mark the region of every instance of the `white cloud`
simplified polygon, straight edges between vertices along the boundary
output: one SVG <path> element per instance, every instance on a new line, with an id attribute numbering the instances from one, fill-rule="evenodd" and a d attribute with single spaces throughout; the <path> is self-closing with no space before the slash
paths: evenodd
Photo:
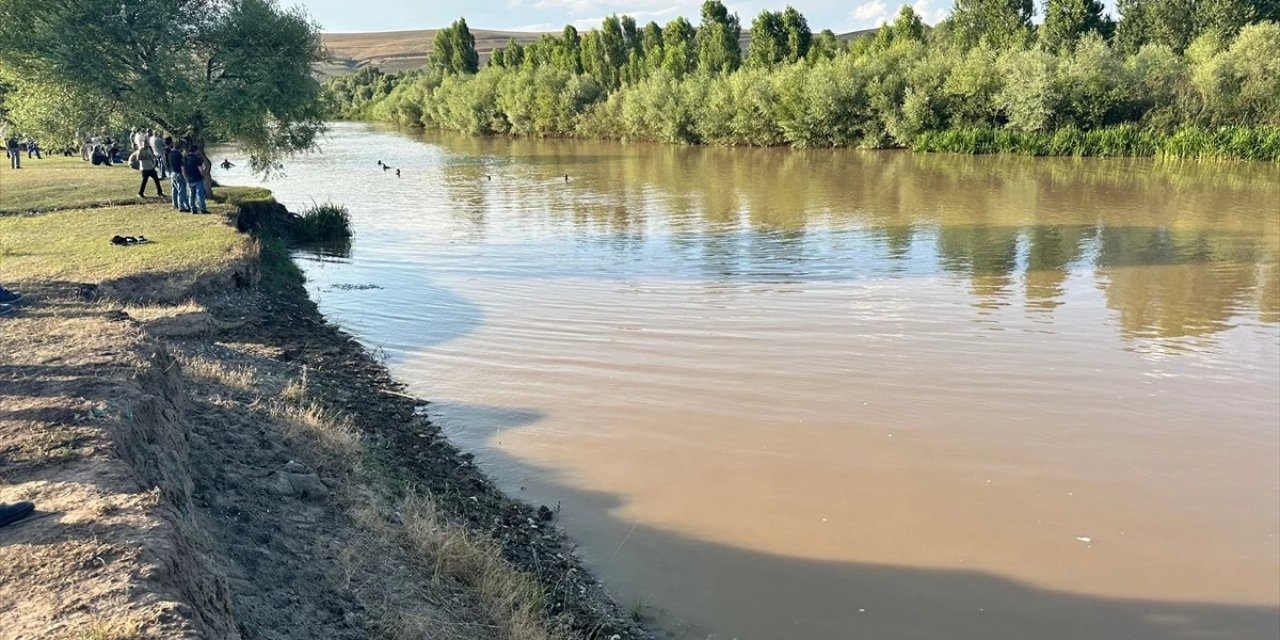
<path id="1" fill-rule="evenodd" d="M 880 0 L 872 0 L 858 6 L 850 15 L 851 20 L 855 29 L 862 29 L 875 27 L 887 21 L 889 15 L 889 11 L 886 4 Z"/>
<path id="2" fill-rule="evenodd" d="M 888 5 L 882 0 L 871 0 L 856 7 L 854 11 L 849 14 L 848 30 L 859 30 L 877 27 L 892 21 L 896 16 L 902 4 Z M 911 6 L 915 13 L 920 16 L 923 22 L 929 25 L 935 25 L 940 21 L 947 17 L 950 11 L 950 0 L 916 0 Z"/>
<path id="3" fill-rule="evenodd" d="M 950 11 L 949 5 L 935 6 L 936 0 L 917 0 L 913 6 L 913 10 L 917 13 L 926 24 L 935 25 L 942 20 L 946 18 Z"/>

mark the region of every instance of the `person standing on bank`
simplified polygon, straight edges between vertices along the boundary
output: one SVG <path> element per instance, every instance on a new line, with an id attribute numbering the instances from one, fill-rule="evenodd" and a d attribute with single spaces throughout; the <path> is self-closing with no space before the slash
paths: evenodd
<path id="1" fill-rule="evenodd" d="M 157 132 L 149 139 L 149 144 L 157 163 L 157 167 L 159 178 L 163 180 L 167 179 L 167 173 L 168 169 L 166 160 L 165 141 Z"/>
<path id="2" fill-rule="evenodd" d="M 167 151 L 166 160 L 170 175 L 173 209 L 186 213 L 191 211 L 190 195 L 188 190 L 188 186 L 183 174 L 183 152 L 185 148 L 185 142 L 179 141 L 175 144 L 171 145 Z"/>
<path id="3" fill-rule="evenodd" d="M 165 197 L 156 170 L 158 160 L 148 145 L 144 142 L 129 158 L 129 167 L 141 170 L 142 178 L 138 194 L 139 198 L 145 198 L 145 189 L 148 178 L 155 182 L 158 197 Z"/>
<path id="4" fill-rule="evenodd" d="M 16 134 L 12 134 L 8 139 L 6 143 L 6 149 L 9 156 L 12 169 L 21 169 L 21 157 L 19 151 L 19 143 Z"/>
<path id="5" fill-rule="evenodd" d="M 185 179 L 188 184 L 190 193 L 190 208 L 193 213 L 208 213 L 206 198 L 206 188 L 204 168 L 205 160 L 198 146 L 193 143 L 183 156 L 182 171 Z"/>

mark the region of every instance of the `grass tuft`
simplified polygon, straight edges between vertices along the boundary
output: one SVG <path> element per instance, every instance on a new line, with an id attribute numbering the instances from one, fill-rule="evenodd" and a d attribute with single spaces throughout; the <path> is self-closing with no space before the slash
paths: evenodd
<path id="1" fill-rule="evenodd" d="M 346 207 L 330 203 L 310 207 L 301 214 L 301 220 L 297 230 L 297 240 L 304 243 L 345 241 L 352 237 L 352 233 L 349 212 Z"/>

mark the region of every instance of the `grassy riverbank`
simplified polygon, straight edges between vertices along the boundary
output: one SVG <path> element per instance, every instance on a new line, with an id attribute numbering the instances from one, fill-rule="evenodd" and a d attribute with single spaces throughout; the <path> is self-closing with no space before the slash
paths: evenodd
<path id="1" fill-rule="evenodd" d="M 0 600 L 24 604 L 3 614 L 3 632 L 54 638 L 272 637 L 277 638 L 509 638 L 648 637 L 616 608 L 573 556 L 570 543 L 529 506 L 508 499 L 444 438 L 424 410 L 429 403 L 406 396 L 380 363 L 319 315 L 282 247 L 299 222 L 262 191 L 222 188 L 211 216 L 180 214 L 157 202 L 120 205 L 114 198 L 136 190 L 136 172 L 59 159 L 26 163 L 21 171 L 5 173 L 0 222 L 0 282 L 27 294 L 17 314 L 0 320 L 0 371 L 9 382 L 0 388 L 0 501 L 35 500 L 38 517 L 0 530 Z M 114 235 L 147 235 L 152 244 L 119 248 L 107 241 Z"/>

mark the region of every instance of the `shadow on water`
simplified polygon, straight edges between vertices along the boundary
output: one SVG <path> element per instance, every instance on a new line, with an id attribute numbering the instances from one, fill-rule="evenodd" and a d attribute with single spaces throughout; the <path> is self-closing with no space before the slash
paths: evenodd
<path id="1" fill-rule="evenodd" d="M 341 322 L 345 328 L 389 363 L 399 363 L 408 353 L 468 336 L 484 324 L 483 308 L 448 288 L 433 284 L 415 264 L 384 259 L 371 267 L 353 268 L 350 251 L 344 255 L 304 251 L 293 254 L 306 275 L 306 285 L 311 296 L 323 310 L 329 296 L 341 297 Z"/>
<path id="2" fill-rule="evenodd" d="M 576 488 L 552 472 L 490 448 L 480 457 L 481 465 L 504 477 L 538 476 L 542 498 L 560 502 L 568 509 L 587 509 L 593 516 L 581 520 L 590 531 L 569 529 L 570 535 L 607 541 L 581 550 L 600 579 L 623 585 L 621 606 L 642 605 L 651 594 L 631 592 L 630 584 L 662 585 L 662 600 L 673 608 L 649 611 L 652 621 L 678 638 L 736 638 L 755 640 L 781 640 L 793 638 L 853 638 L 981 640 L 1083 640 L 1088 639 L 1165 640 L 1192 639 L 1273 640 L 1280 632 L 1280 608 L 1200 602 L 1140 600 L 1080 594 L 1047 589 L 987 572 L 806 559 L 745 549 L 691 537 L 650 525 L 622 520 L 615 515 L 625 506 L 614 494 Z M 537 422 L 538 410 L 441 404 L 442 423 L 500 439 L 501 433 Z M 686 621 L 691 617 L 722 621 L 724 628 L 698 629 Z M 769 513 L 757 514 L 761 528 L 773 527 Z M 669 567 L 666 563 L 693 558 L 698 560 Z M 610 555 L 591 556 L 593 548 Z"/>

